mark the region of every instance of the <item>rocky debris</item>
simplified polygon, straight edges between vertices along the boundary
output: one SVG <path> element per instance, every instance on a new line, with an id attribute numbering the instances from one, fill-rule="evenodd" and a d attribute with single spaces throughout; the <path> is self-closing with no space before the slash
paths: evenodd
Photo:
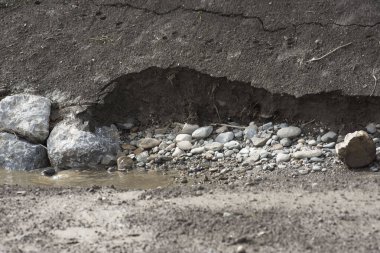
<path id="1" fill-rule="evenodd" d="M 197 129 L 192 133 L 192 137 L 196 139 L 202 139 L 206 138 L 211 135 L 212 131 L 213 131 L 213 127 L 211 126 L 204 126 L 206 127 L 201 127 Z"/>
<path id="2" fill-rule="evenodd" d="M 117 170 L 122 171 L 124 171 L 132 169 L 134 165 L 134 161 L 130 157 L 124 156 L 119 156 L 117 160 Z M 111 168 L 110 172 L 114 171 Z"/>
<path id="3" fill-rule="evenodd" d="M 256 135 L 258 130 L 258 128 L 252 121 L 249 126 L 245 128 L 244 133 L 244 137 L 245 135 L 246 139 L 250 139 Z"/>
<path id="4" fill-rule="evenodd" d="M 173 157 L 177 157 L 185 154 L 185 152 L 178 147 L 177 146 L 172 154 Z"/>
<path id="5" fill-rule="evenodd" d="M 326 133 L 321 137 L 321 141 L 327 143 L 336 142 L 338 137 L 338 136 L 335 132 L 331 131 L 330 131 Z"/>
<path id="6" fill-rule="evenodd" d="M 51 109 L 51 103 L 49 99 L 39 96 L 24 94 L 15 95 L 6 97 L 0 101 L 0 129 L 9 132 L 14 133 L 30 141 L 37 143 L 42 143 L 49 137 L 49 121 Z"/>
<path id="7" fill-rule="evenodd" d="M 189 134 L 178 134 L 175 139 L 176 142 L 186 141 L 190 141 L 192 140 L 192 136 Z"/>
<path id="8" fill-rule="evenodd" d="M 193 146 L 190 141 L 181 141 L 177 143 L 177 147 L 184 151 L 186 151 L 191 150 Z"/>
<path id="9" fill-rule="evenodd" d="M 287 138 L 284 138 L 280 140 L 280 144 L 284 147 L 289 147 L 293 144 L 292 143 L 291 139 Z"/>
<path id="10" fill-rule="evenodd" d="M 315 150 L 306 150 L 298 151 L 293 153 L 293 157 L 297 159 L 301 159 L 317 157 L 321 156 L 323 154 L 322 150 L 317 149 Z"/>
<path id="11" fill-rule="evenodd" d="M 17 137 L 16 135 L 7 133 L 0 133 L 0 168 L 3 168 L 13 170 L 30 170 L 47 167 L 49 164 L 46 148 L 40 144 L 32 144 L 28 142 Z"/>
<path id="12" fill-rule="evenodd" d="M 276 162 L 279 163 L 286 162 L 290 161 L 291 157 L 289 154 L 279 153 L 276 158 Z"/>
<path id="13" fill-rule="evenodd" d="M 199 128 L 199 125 L 193 124 L 191 124 L 185 123 L 182 129 L 181 133 L 183 134 L 187 134 L 191 135 L 193 132 Z"/>
<path id="14" fill-rule="evenodd" d="M 208 150 L 214 151 L 218 151 L 222 150 L 224 145 L 222 143 L 216 142 L 211 142 L 213 143 L 209 143 L 204 146 L 206 151 L 210 151 Z"/>
<path id="15" fill-rule="evenodd" d="M 50 177 L 56 174 L 57 173 L 55 169 L 55 168 L 50 167 L 45 169 L 41 172 L 41 175 Z"/>
<path id="16" fill-rule="evenodd" d="M 120 140 L 116 126 L 96 128 L 95 132 L 90 132 L 87 125 L 82 123 L 79 121 L 63 121 L 55 126 L 50 135 L 47 141 L 47 148 L 50 161 L 54 167 L 63 168 L 95 167 L 102 165 L 102 160 L 107 156 L 112 157 L 116 161 L 117 154 L 120 148 L 119 144 Z"/>
<path id="17" fill-rule="evenodd" d="M 343 142 L 336 145 L 336 152 L 338 156 L 348 167 L 355 168 L 363 167 L 368 165 L 373 162 L 376 156 L 376 146 L 374 142 L 370 136 L 366 132 L 362 131 L 355 131 L 357 132 L 350 133 L 346 135 Z"/>
<path id="18" fill-rule="evenodd" d="M 234 139 L 234 133 L 232 132 L 223 132 L 225 133 L 221 133 L 216 137 L 215 141 L 220 143 L 224 143 L 223 144 L 228 142 Z"/>
<path id="19" fill-rule="evenodd" d="M 301 133 L 301 129 L 298 127 L 292 126 L 288 126 L 290 127 L 285 127 L 280 129 L 277 131 L 277 135 L 280 139 L 287 138 L 293 138 L 298 137 Z"/>
<path id="20" fill-rule="evenodd" d="M 160 141 L 156 139 L 152 138 L 145 138 L 143 139 L 142 139 L 137 143 L 138 147 L 142 148 L 143 149 L 150 149 L 155 147 L 159 145 L 160 143 Z"/>

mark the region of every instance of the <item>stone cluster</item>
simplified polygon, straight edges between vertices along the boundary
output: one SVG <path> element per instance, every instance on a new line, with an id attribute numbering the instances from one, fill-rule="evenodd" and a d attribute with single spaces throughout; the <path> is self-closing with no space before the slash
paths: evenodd
<path id="1" fill-rule="evenodd" d="M 138 167 L 149 168 L 158 167 L 165 163 L 170 167 L 185 163 L 192 170 L 197 170 L 208 161 L 211 166 L 210 170 L 219 170 L 211 167 L 218 167 L 218 164 L 228 165 L 226 170 L 243 169 L 257 169 L 268 170 L 283 169 L 287 167 L 291 167 L 296 169 L 297 174 L 307 174 L 311 172 L 325 171 L 334 164 L 340 163 L 338 156 L 349 167 L 355 168 L 370 165 L 375 160 L 376 150 L 375 143 L 380 144 L 378 139 L 362 131 L 360 139 L 345 137 L 351 140 L 345 140 L 335 132 L 319 129 L 317 134 L 309 134 L 303 133 L 301 127 L 291 126 L 285 123 L 280 124 L 266 123 L 259 126 L 252 122 L 246 127 L 235 124 L 212 126 L 202 126 L 187 124 L 178 124 L 171 128 L 154 128 L 143 132 L 131 131 L 126 137 L 127 142 L 122 145 L 123 150 L 122 161 L 129 160 L 129 168 Z M 373 164 L 372 169 L 377 170 L 377 164 Z M 121 170 L 126 170 L 125 166 L 119 166 Z M 376 126 L 375 131 L 371 135 L 377 132 Z"/>

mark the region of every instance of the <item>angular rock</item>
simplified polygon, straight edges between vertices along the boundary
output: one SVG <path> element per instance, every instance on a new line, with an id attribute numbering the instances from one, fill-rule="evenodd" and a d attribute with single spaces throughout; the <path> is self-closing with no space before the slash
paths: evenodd
<path id="1" fill-rule="evenodd" d="M 232 132 L 223 132 L 225 133 L 221 133 L 216 137 L 215 141 L 220 143 L 224 143 L 223 144 L 228 142 L 234 139 L 234 133 Z"/>
<path id="2" fill-rule="evenodd" d="M 149 149 L 153 148 L 157 146 L 161 143 L 159 140 L 152 138 L 146 138 L 139 140 L 137 144 L 138 146 L 139 147 L 145 149 Z"/>
<path id="3" fill-rule="evenodd" d="M 181 141 L 177 143 L 177 147 L 184 151 L 191 150 L 193 145 L 192 144 L 191 142 L 187 141 Z"/>
<path id="4" fill-rule="evenodd" d="M 326 143 L 335 142 L 337 141 L 338 136 L 335 132 L 331 131 L 330 131 L 326 133 L 321 137 L 321 141 Z"/>
<path id="5" fill-rule="evenodd" d="M 175 139 L 175 142 L 186 141 L 190 141 L 192 140 L 192 136 L 189 134 L 178 134 Z"/>
<path id="6" fill-rule="evenodd" d="M 0 101 L 0 128 L 10 132 L 14 132 L 26 139 L 33 142 L 42 143 L 46 140 L 49 135 L 49 121 L 51 109 L 51 103 L 49 99 L 39 96 L 23 94 L 18 94 L 20 95 L 8 96 Z"/>
<path id="7" fill-rule="evenodd" d="M 87 126 L 78 121 L 63 121 L 55 126 L 50 135 L 47 141 L 47 148 L 50 161 L 54 167 L 63 168 L 94 167 L 101 164 L 102 161 L 105 156 L 116 156 L 120 148 L 119 144 L 120 140 L 118 131 L 115 126 L 96 128 L 95 132 L 88 131 Z"/>
<path id="8" fill-rule="evenodd" d="M 197 129 L 192 133 L 192 137 L 196 139 L 202 139 L 206 138 L 211 135 L 212 131 L 213 131 L 213 127 L 211 126 L 204 126 L 206 127 L 201 127 Z"/>
<path id="9" fill-rule="evenodd" d="M 185 124 L 182 129 L 181 132 L 183 134 L 189 134 L 191 135 L 195 130 L 199 128 L 199 126 L 198 125 L 185 123 Z"/>
<path id="10" fill-rule="evenodd" d="M 248 157 L 243 161 L 242 165 L 254 165 L 254 163 L 260 159 L 260 157 L 259 153 L 254 153 L 253 155 Z"/>
<path id="11" fill-rule="evenodd" d="M 297 127 L 293 126 L 288 126 L 290 127 L 285 127 L 280 129 L 277 131 L 277 135 L 280 139 L 287 138 L 294 138 L 300 135 L 301 133 L 301 129 Z"/>
<path id="12" fill-rule="evenodd" d="M 5 133 L 0 133 L 0 168 L 15 170 L 30 170 L 47 167 L 49 163 L 46 148 L 39 144 L 36 145 L 20 139 L 13 134 Z"/>
<path id="13" fill-rule="evenodd" d="M 208 152 L 209 150 L 214 151 L 218 151 L 224 148 L 223 147 L 224 145 L 222 143 L 216 142 L 211 142 L 213 143 L 209 143 L 205 145 L 205 148 Z"/>
<path id="14" fill-rule="evenodd" d="M 258 127 L 256 125 L 252 124 L 249 125 L 249 126 L 245 128 L 244 133 L 245 137 L 248 139 L 250 139 L 256 135 L 258 131 Z"/>
<path id="15" fill-rule="evenodd" d="M 250 139 L 252 143 L 253 146 L 257 147 L 261 147 L 265 145 L 268 140 L 268 138 L 264 138 L 253 136 L 255 137 L 253 137 Z"/>
<path id="16" fill-rule="evenodd" d="M 297 159 L 303 159 L 307 158 L 318 157 L 322 155 L 322 150 L 317 149 L 315 150 L 306 150 L 294 152 L 292 156 Z"/>
<path id="17" fill-rule="evenodd" d="M 177 146 L 172 154 L 172 156 L 177 157 L 185 154 L 185 152 L 178 147 Z"/>
<path id="18" fill-rule="evenodd" d="M 357 132 L 350 133 L 346 135 L 343 142 L 336 145 L 336 151 L 339 157 L 348 167 L 355 168 L 363 167 L 368 165 L 375 159 L 376 155 L 376 146 L 372 139 L 366 132 L 362 131 L 355 131 Z"/>

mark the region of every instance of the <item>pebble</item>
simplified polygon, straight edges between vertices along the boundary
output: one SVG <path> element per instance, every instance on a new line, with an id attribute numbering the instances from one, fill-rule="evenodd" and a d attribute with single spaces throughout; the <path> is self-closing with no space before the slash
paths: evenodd
<path id="1" fill-rule="evenodd" d="M 250 139 L 256 135 L 258 130 L 257 126 L 253 124 L 251 124 L 251 125 L 245 128 L 244 133 L 245 137 L 248 139 Z"/>
<path id="2" fill-rule="evenodd" d="M 181 131 L 182 134 L 187 134 L 191 135 L 195 130 L 199 128 L 199 126 L 195 124 L 191 124 L 185 123 Z"/>
<path id="3" fill-rule="evenodd" d="M 217 152 L 216 151 L 215 156 L 217 159 L 222 159 L 224 156 L 224 154 L 219 152 Z"/>
<path id="4" fill-rule="evenodd" d="M 185 154 L 185 152 L 178 147 L 177 146 L 172 154 L 173 157 L 178 157 Z"/>
<path id="5" fill-rule="evenodd" d="M 268 130 L 272 129 L 273 127 L 273 123 L 271 122 L 267 122 L 269 123 L 264 124 L 261 126 L 261 130 L 265 131 Z"/>
<path id="6" fill-rule="evenodd" d="M 322 170 L 321 166 L 317 165 L 313 165 L 312 170 L 315 171 L 321 171 Z"/>
<path id="7" fill-rule="evenodd" d="M 157 146 L 161 143 L 159 140 L 152 138 L 143 138 L 145 139 L 141 139 L 138 143 L 138 147 L 145 149 L 150 149 Z"/>
<path id="8" fill-rule="evenodd" d="M 54 168 L 50 167 L 51 168 L 47 168 L 42 171 L 41 174 L 45 176 L 49 176 L 49 177 L 54 175 L 56 174 L 56 170 Z"/>
<path id="9" fill-rule="evenodd" d="M 307 158 L 318 157 L 322 155 L 322 150 L 317 149 L 315 150 L 308 150 L 298 151 L 293 153 L 293 157 L 299 159 L 303 159 Z"/>
<path id="10" fill-rule="evenodd" d="M 204 146 L 207 151 L 211 150 L 212 151 L 218 151 L 224 148 L 222 147 L 225 146 L 221 143 L 217 142 L 211 142 L 213 143 L 209 143 Z"/>
<path id="11" fill-rule="evenodd" d="M 253 146 L 257 147 L 261 147 L 265 145 L 268 140 L 270 140 L 270 136 L 269 138 L 263 137 L 259 137 L 255 136 L 250 139 L 252 143 Z"/>
<path id="12" fill-rule="evenodd" d="M 325 160 L 323 158 L 317 157 L 314 157 L 310 158 L 310 161 L 313 162 L 322 162 Z"/>
<path id="13" fill-rule="evenodd" d="M 236 250 L 236 253 L 246 253 L 246 250 L 244 246 L 243 245 L 239 245 Z"/>
<path id="14" fill-rule="evenodd" d="M 334 148 L 335 146 L 335 142 L 330 142 L 332 143 L 325 144 L 321 147 L 325 148 Z"/>
<path id="15" fill-rule="evenodd" d="M 338 137 L 338 136 L 335 132 L 331 131 L 330 131 L 326 133 L 321 137 L 321 141 L 325 143 L 336 142 Z"/>
<path id="16" fill-rule="evenodd" d="M 281 153 L 277 155 L 276 160 L 277 163 L 286 162 L 290 161 L 290 157 L 291 158 L 289 154 L 288 154 Z"/>
<path id="17" fill-rule="evenodd" d="M 290 127 L 285 127 L 280 129 L 277 131 L 277 135 L 280 139 L 287 138 L 294 138 L 300 135 L 301 133 L 301 129 L 297 127 L 293 126 L 288 126 Z"/>
<path id="18" fill-rule="evenodd" d="M 377 132 L 376 125 L 373 123 L 369 123 L 366 127 L 366 131 L 371 134 L 373 134 Z"/>
<path id="19" fill-rule="evenodd" d="M 187 141 L 191 141 L 192 140 L 192 136 L 189 134 L 178 134 L 175 139 L 175 142 Z"/>
<path id="20" fill-rule="evenodd" d="M 177 147 L 184 151 L 191 150 L 193 146 L 191 142 L 189 141 L 181 141 L 177 143 Z"/>
<path id="21" fill-rule="evenodd" d="M 146 163 L 149 156 L 149 155 L 148 151 L 145 151 L 141 153 L 136 156 L 136 161 L 140 163 Z"/>
<path id="22" fill-rule="evenodd" d="M 226 126 L 222 126 L 220 127 L 214 131 L 218 134 L 223 133 L 227 131 L 228 131 L 228 127 Z"/>
<path id="23" fill-rule="evenodd" d="M 317 145 L 317 141 L 315 140 L 311 140 L 307 141 L 307 144 L 311 146 L 316 146 Z"/>
<path id="24" fill-rule="evenodd" d="M 223 144 L 233 140 L 234 138 L 234 133 L 232 132 L 223 132 L 225 133 L 221 133 L 217 136 L 215 140 L 216 142 L 223 143 Z"/>
<path id="25" fill-rule="evenodd" d="M 309 173 L 309 170 L 307 169 L 302 169 L 298 170 L 298 173 L 301 175 L 305 175 Z"/>
<path id="26" fill-rule="evenodd" d="M 229 149 L 234 149 L 238 148 L 236 149 L 240 148 L 240 143 L 237 141 L 231 141 L 229 142 L 228 142 L 224 144 L 224 148 Z"/>
<path id="27" fill-rule="evenodd" d="M 275 144 L 271 147 L 272 152 L 274 150 L 279 150 L 283 149 L 283 146 L 281 144 L 277 143 Z"/>
<path id="28" fill-rule="evenodd" d="M 196 139 L 202 139 L 206 138 L 211 135 L 212 131 L 213 131 L 213 127 L 211 126 L 204 126 L 206 127 L 201 127 L 197 129 L 192 133 L 192 137 Z"/>
<path id="29" fill-rule="evenodd" d="M 126 156 L 119 156 L 117 160 L 117 169 L 120 171 L 125 171 L 133 168 L 133 163 L 134 165 L 133 159 L 130 158 Z"/>
<path id="30" fill-rule="evenodd" d="M 191 152 L 193 154 L 200 154 L 204 152 L 205 151 L 205 147 L 199 147 L 191 149 L 190 153 Z"/>
<path id="31" fill-rule="evenodd" d="M 243 131 L 238 131 L 234 133 L 235 138 L 239 138 L 238 139 L 243 137 L 244 134 Z"/>
<path id="32" fill-rule="evenodd" d="M 284 138 L 280 140 L 280 144 L 284 147 L 290 147 L 292 144 L 292 142 L 290 138 Z"/>
<path id="33" fill-rule="evenodd" d="M 228 150 L 226 151 L 225 151 L 224 155 L 225 157 L 229 157 L 233 155 L 234 153 L 234 151 L 232 150 Z"/>
<path id="34" fill-rule="evenodd" d="M 253 155 L 248 157 L 244 160 L 242 164 L 243 166 L 250 165 L 254 165 L 256 161 L 258 161 L 260 159 L 260 155 L 257 153 L 253 154 Z"/>

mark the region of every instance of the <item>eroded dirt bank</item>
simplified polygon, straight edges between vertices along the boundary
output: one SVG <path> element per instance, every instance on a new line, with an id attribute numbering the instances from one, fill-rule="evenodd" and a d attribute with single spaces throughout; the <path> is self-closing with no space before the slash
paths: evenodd
<path id="1" fill-rule="evenodd" d="M 304 177 L 294 178 L 283 171 L 268 175 L 248 186 L 243 180 L 231 186 L 212 185 L 172 187 L 164 189 L 145 191 L 120 191 L 109 188 L 102 189 L 54 188 L 24 188 L 16 186 L 0 186 L 0 252 L 201 252 L 235 252 L 239 246 L 243 246 L 247 252 L 378 252 L 380 248 L 378 240 L 380 230 L 379 199 L 379 175 L 375 173 L 348 171 L 342 168 L 337 168 L 326 174 L 310 174 Z"/>
<path id="2" fill-rule="evenodd" d="M 114 0 L 79 1 L 75 0 L 29 1 L 0 0 L 0 53 L 3 59 L 0 64 L 0 90 L 4 86 L 15 92 L 30 90 L 42 95 L 48 95 L 62 102 L 93 102 L 98 98 L 99 92 L 108 82 L 126 74 L 139 72 L 150 67 L 187 67 L 209 75 L 252 84 L 255 88 L 262 88 L 272 93 L 283 93 L 296 96 L 325 92 L 338 91 L 345 95 L 379 95 L 380 89 L 374 90 L 374 76 L 379 78 L 380 60 L 379 56 L 380 2 L 371 0 L 355 1 L 346 0 L 317 2 L 313 0 L 271 1 L 223 0 L 219 1 L 189 0 L 142 1 Z"/>

